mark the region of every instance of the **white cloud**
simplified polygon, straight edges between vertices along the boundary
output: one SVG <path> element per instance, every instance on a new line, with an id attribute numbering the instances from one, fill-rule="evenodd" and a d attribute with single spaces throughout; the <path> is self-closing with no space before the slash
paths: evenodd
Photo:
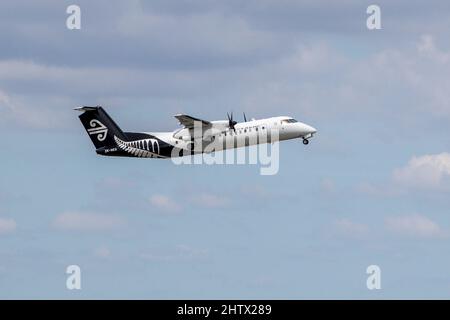
<path id="1" fill-rule="evenodd" d="M 36 104 L 36 100 L 31 107 L 22 102 L 16 97 L 11 96 L 4 91 L 0 90 L 0 117 L 1 117 L 0 121 L 4 122 L 10 120 L 27 127 L 36 128 L 50 128 L 57 127 L 59 124 L 55 116 L 56 114 L 47 107 L 43 108 Z M 0 67 L 1 69 L 1 62 Z"/>
<path id="2" fill-rule="evenodd" d="M 369 227 L 365 224 L 360 223 L 349 220 L 350 219 L 342 218 L 344 219 L 340 219 L 335 222 L 335 228 L 338 232 L 339 234 L 352 237 L 361 237 L 366 236 L 369 232 Z"/>
<path id="3" fill-rule="evenodd" d="M 447 233 L 443 231 L 441 227 L 435 222 L 426 217 L 420 215 L 414 214 L 416 215 L 408 215 L 404 216 L 390 217 L 385 220 L 385 224 L 386 228 L 392 232 L 400 235 L 404 235 L 417 237 L 428 238 L 439 238 L 446 237 Z"/>
<path id="4" fill-rule="evenodd" d="M 321 190 L 327 193 L 331 193 L 337 190 L 335 184 L 333 180 L 328 178 L 323 178 L 320 184 L 320 186 Z"/>
<path id="5" fill-rule="evenodd" d="M 94 250 L 94 255 L 99 258 L 109 258 L 111 256 L 111 252 L 109 248 L 104 246 L 100 246 Z"/>
<path id="6" fill-rule="evenodd" d="M 450 53 L 446 52 L 440 50 L 436 47 L 434 39 L 432 35 L 426 34 L 427 35 L 422 35 L 418 44 L 417 45 L 418 52 L 424 56 L 432 59 L 444 64 L 449 62 L 450 60 Z"/>
<path id="7" fill-rule="evenodd" d="M 216 208 L 223 207 L 229 204 L 230 200 L 228 198 L 209 193 L 201 193 L 195 195 L 191 197 L 191 201 L 198 206 L 202 207 L 211 208 Z"/>
<path id="8" fill-rule="evenodd" d="M 416 156 L 411 159 L 406 166 L 395 170 L 393 174 L 394 181 L 400 184 L 408 187 L 429 188 L 438 188 L 444 186 L 445 182 L 450 176 L 450 153 L 442 153 L 441 154 Z"/>
<path id="9" fill-rule="evenodd" d="M 292 53 L 292 54 L 281 60 L 278 64 L 277 68 L 282 68 L 284 73 L 289 72 L 308 73 L 315 74 L 326 73 L 345 62 L 344 58 L 325 43 L 320 42 L 318 43 L 314 42 L 309 45 L 298 45 Z M 295 76 L 295 73 L 290 75 Z"/>
<path id="10" fill-rule="evenodd" d="M 0 235 L 5 234 L 9 234 L 15 231 L 17 226 L 16 221 L 10 218 L 0 218 Z"/>
<path id="11" fill-rule="evenodd" d="M 180 212 L 181 208 L 178 204 L 169 197 L 165 195 L 159 194 L 154 194 L 149 199 L 151 204 L 161 210 L 166 212 L 173 213 Z"/>
<path id="12" fill-rule="evenodd" d="M 409 191 L 416 190 L 424 191 L 428 189 L 430 191 L 450 191 L 450 153 L 445 152 L 438 154 L 432 154 L 412 157 L 405 166 L 395 169 L 392 173 L 392 179 L 388 182 L 380 184 L 366 183 L 362 183 L 356 186 L 356 191 L 370 196 L 387 197 L 397 196 L 407 194 Z"/>
<path id="13" fill-rule="evenodd" d="M 156 247 L 141 253 L 140 256 L 142 259 L 147 260 L 154 262 L 167 262 L 191 260 L 203 259 L 208 256 L 208 251 L 205 249 L 200 249 L 189 246 L 190 245 L 181 244 L 174 247 L 168 248 L 158 248 Z"/>
<path id="14" fill-rule="evenodd" d="M 391 183 L 380 183 L 376 184 L 367 182 L 363 182 L 355 186 L 355 191 L 359 193 L 367 195 L 373 197 L 394 197 L 399 196 L 405 193 L 405 188 L 399 188 L 399 186 Z"/>
<path id="15" fill-rule="evenodd" d="M 119 177 L 105 177 L 105 178 L 100 181 L 99 181 L 98 185 L 103 188 L 109 189 L 122 190 L 126 188 L 131 188 L 135 186 L 135 183 L 131 179 Z"/>
<path id="16" fill-rule="evenodd" d="M 435 45 L 434 36 L 427 34 L 421 36 L 415 48 L 411 50 L 401 49 L 386 50 L 377 55 L 375 62 L 376 67 L 380 70 L 380 74 L 385 78 L 379 79 L 380 78 L 373 79 L 379 83 L 378 90 L 381 90 L 392 93 L 392 100 L 399 96 L 399 92 L 403 92 L 401 100 L 402 105 L 407 108 L 400 114 L 403 116 L 409 116 L 414 115 L 420 117 L 430 114 L 436 116 L 444 116 L 448 117 L 450 113 L 449 100 L 450 102 L 450 86 L 447 80 L 447 75 L 450 70 L 450 52 L 441 50 Z M 385 81 L 385 87 L 379 84 Z"/>
<path id="17" fill-rule="evenodd" d="M 240 187 L 240 193 L 241 193 L 247 197 L 256 198 L 262 198 L 267 199 L 270 195 L 270 193 L 266 188 L 259 184 L 245 184 Z"/>
<path id="18" fill-rule="evenodd" d="M 53 226 L 58 229 L 78 231 L 103 231 L 116 229 L 124 225 L 124 221 L 119 217 L 111 215 L 105 214 L 91 213 L 69 212 L 59 214 L 53 222 Z"/>
<path id="19" fill-rule="evenodd" d="M 365 182 L 364 182 L 357 185 L 356 184 L 355 190 L 359 193 L 366 194 L 372 196 L 377 196 L 381 194 L 380 190 L 382 190 L 383 189 L 371 183 Z"/>
<path id="20" fill-rule="evenodd" d="M 90 66 L 50 65 L 17 59 L 0 61 L 0 82 L 4 83 L 9 92 L 24 92 L 23 88 L 35 90 L 44 95 L 50 95 L 56 92 L 79 100 L 81 91 L 83 97 L 108 97 L 112 102 L 119 96 L 125 98 L 123 104 L 130 103 L 128 99 L 143 98 L 148 103 L 154 99 L 161 99 L 170 105 L 171 99 L 183 97 L 188 104 L 199 105 L 214 98 L 219 101 L 217 108 L 232 101 L 256 116 L 273 112 L 273 106 L 280 106 L 280 112 L 290 112 L 304 116 L 329 119 L 351 111 L 364 112 L 369 115 L 422 119 L 437 115 L 450 116 L 450 86 L 445 76 L 450 72 L 450 64 L 446 60 L 450 53 L 437 48 L 433 37 L 427 34 L 420 38 L 415 46 L 396 46 L 392 49 L 384 49 L 357 59 L 330 43 L 322 41 L 290 41 L 289 50 L 257 64 L 237 65 L 233 68 L 212 68 L 208 65 L 188 68 L 177 67 L 169 69 L 117 66 Z M 239 61 L 247 53 L 231 53 Z M 228 43 L 220 41 L 225 48 L 236 48 Z M 397 135 L 399 129 L 405 129 L 411 135 L 411 128 L 396 128 Z M 396 113 L 392 112 L 394 100 Z M 372 100 L 375 91 L 378 97 Z M 203 68 L 210 68 L 206 74 Z M 215 53 L 207 53 L 208 58 Z M 198 51 L 199 44 L 193 48 Z M 235 95 L 236 91 L 244 94 Z"/>
<path id="21" fill-rule="evenodd" d="M 269 32 L 261 31 L 250 26 L 247 20 L 240 15 L 233 15 L 216 12 L 208 12 L 204 11 L 186 15 L 176 15 L 160 12 L 156 14 L 151 11 L 146 12 L 138 6 L 127 11 L 118 22 L 118 33 L 130 39 L 147 39 L 151 40 L 154 50 L 163 54 L 171 51 L 175 55 L 181 51 L 187 58 L 208 56 L 211 60 L 219 58 L 224 61 L 238 57 L 243 61 L 249 62 L 249 57 L 253 57 L 253 61 L 258 61 L 261 56 L 274 54 L 274 52 L 283 51 L 284 47 L 279 46 L 284 37 Z M 170 34 L 173 39 L 178 41 L 168 41 L 167 34 Z"/>
<path id="22" fill-rule="evenodd" d="M 36 62 L 17 59 L 13 60 L 0 60 L 0 82 L 4 84 L 2 89 L 18 95 L 39 97 L 43 96 L 51 106 L 53 110 L 57 110 L 68 103 L 58 105 L 56 100 L 53 104 L 52 97 L 56 93 L 70 101 L 77 101 L 88 96 L 96 100 L 100 96 L 128 96 L 137 97 L 141 96 L 170 97 L 170 91 L 176 91 L 178 95 L 183 95 L 193 96 L 202 93 L 202 87 L 208 86 L 208 82 L 216 75 L 212 74 L 208 76 L 196 70 L 174 70 L 162 71 L 158 69 L 115 67 L 78 67 L 46 65 Z M 48 107 L 42 103 L 37 105 L 30 102 L 30 106 L 25 109 L 36 110 L 32 114 L 39 116 L 38 111 L 44 111 Z M 22 104 L 15 103 L 14 109 L 25 108 Z M 30 88 L 26 93 L 22 88 Z"/>

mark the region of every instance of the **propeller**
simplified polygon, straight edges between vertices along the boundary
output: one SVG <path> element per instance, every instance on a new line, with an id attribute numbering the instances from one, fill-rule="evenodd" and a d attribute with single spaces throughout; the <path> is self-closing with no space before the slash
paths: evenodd
<path id="1" fill-rule="evenodd" d="M 234 132 L 236 132 L 235 125 L 238 123 L 235 121 L 233 121 L 233 112 L 231 112 L 231 116 L 230 116 L 227 111 L 227 115 L 229 123 L 229 128 L 234 130 Z"/>
<path id="2" fill-rule="evenodd" d="M 244 122 L 247 122 L 246 116 L 244 111 L 243 113 L 244 118 Z"/>

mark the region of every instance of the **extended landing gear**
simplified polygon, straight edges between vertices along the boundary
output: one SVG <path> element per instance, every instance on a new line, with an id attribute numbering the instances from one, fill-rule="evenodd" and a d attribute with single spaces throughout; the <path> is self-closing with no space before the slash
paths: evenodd
<path id="1" fill-rule="evenodd" d="M 307 139 L 303 139 L 303 143 L 304 145 L 308 145 L 309 144 L 309 140 Z"/>

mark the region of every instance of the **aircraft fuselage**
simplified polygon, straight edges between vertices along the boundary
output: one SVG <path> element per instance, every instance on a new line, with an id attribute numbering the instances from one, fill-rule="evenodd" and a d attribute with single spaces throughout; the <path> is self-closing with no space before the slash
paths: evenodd
<path id="1" fill-rule="evenodd" d="M 306 145 L 310 138 L 316 133 L 316 129 L 304 123 L 297 121 L 290 117 L 282 116 L 230 124 L 231 121 L 223 120 L 207 122 L 184 115 L 176 115 L 189 126 L 170 132 L 122 132 L 120 129 L 101 107 L 84 107 L 78 109 L 86 112 L 79 116 L 96 148 L 98 154 L 106 156 L 118 156 L 148 158 L 169 158 L 223 150 L 279 141 L 301 138 Z"/>

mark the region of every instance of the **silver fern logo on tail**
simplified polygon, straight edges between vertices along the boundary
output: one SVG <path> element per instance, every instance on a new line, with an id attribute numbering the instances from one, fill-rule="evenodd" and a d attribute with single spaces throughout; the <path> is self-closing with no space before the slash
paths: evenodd
<path id="1" fill-rule="evenodd" d="M 108 129 L 104 124 L 99 121 L 95 119 L 93 120 L 91 120 L 90 123 L 89 122 L 91 128 L 87 130 L 90 136 L 91 135 L 96 135 L 96 138 L 100 141 L 105 141 L 106 138 L 108 133 Z"/>
<path id="2" fill-rule="evenodd" d="M 159 143 L 157 139 L 144 139 L 132 141 L 124 141 L 115 136 L 114 135 L 114 139 L 118 147 L 122 150 L 132 155 L 137 157 L 154 158 L 165 158 L 165 156 L 160 155 L 160 148 Z"/>

